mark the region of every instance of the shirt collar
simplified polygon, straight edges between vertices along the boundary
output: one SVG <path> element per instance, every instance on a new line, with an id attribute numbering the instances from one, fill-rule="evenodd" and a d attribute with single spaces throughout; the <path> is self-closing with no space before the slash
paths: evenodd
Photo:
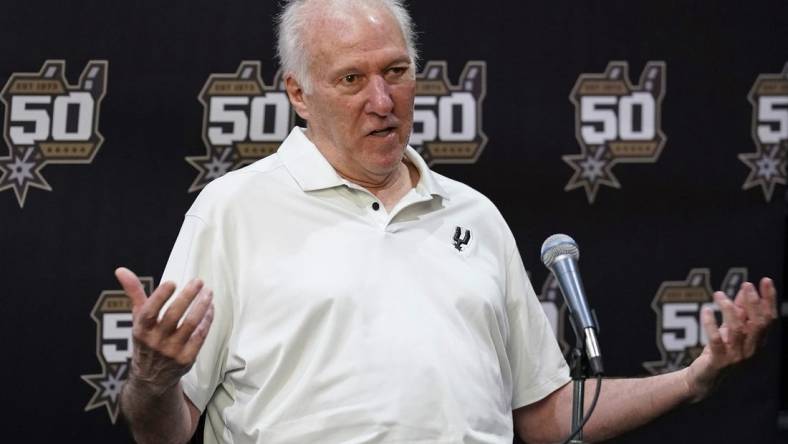
<path id="1" fill-rule="evenodd" d="M 449 195 L 436 179 L 435 173 L 431 171 L 422 157 L 409 144 L 405 150 L 405 156 L 416 168 L 419 173 L 419 182 L 416 187 L 417 191 L 425 190 L 426 194 L 439 196 L 444 199 L 449 200 Z"/>
<path id="2" fill-rule="evenodd" d="M 342 179 L 313 143 L 308 139 L 300 127 L 294 127 L 277 152 L 285 166 L 303 191 L 312 191 L 344 185 Z"/>
<path id="3" fill-rule="evenodd" d="M 345 181 L 341 177 L 304 133 L 304 128 L 294 127 L 277 152 L 285 166 L 303 191 L 313 191 L 345 185 Z M 437 181 L 434 174 L 420 155 L 412 147 L 406 146 L 405 157 L 415 166 L 419 173 L 420 179 L 416 187 L 417 192 L 424 190 L 428 194 L 440 196 L 448 200 L 448 195 Z"/>

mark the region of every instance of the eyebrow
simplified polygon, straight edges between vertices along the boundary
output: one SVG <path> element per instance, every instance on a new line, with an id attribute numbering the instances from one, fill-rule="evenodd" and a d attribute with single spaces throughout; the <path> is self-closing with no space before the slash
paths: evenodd
<path id="1" fill-rule="evenodd" d="M 350 63 L 333 70 L 329 71 L 329 73 L 332 78 L 340 75 L 347 72 L 360 71 L 360 70 L 355 63 Z M 411 60 L 409 55 L 404 55 L 394 59 L 386 65 L 385 65 L 384 69 L 388 68 L 392 66 L 405 63 L 409 65 L 411 64 Z"/>
<path id="2" fill-rule="evenodd" d="M 388 65 L 388 66 L 397 65 L 395 64 L 405 63 L 410 64 L 411 60 L 409 55 L 408 55 L 397 58 Z"/>

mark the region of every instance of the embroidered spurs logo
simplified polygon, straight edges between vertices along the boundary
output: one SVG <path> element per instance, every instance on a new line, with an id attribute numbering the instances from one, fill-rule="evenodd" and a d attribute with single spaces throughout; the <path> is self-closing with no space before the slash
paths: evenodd
<path id="1" fill-rule="evenodd" d="M 132 303 L 123 290 L 105 290 L 100 295 L 91 313 L 91 317 L 96 323 L 96 354 L 102 368 L 101 373 L 82 375 L 82 379 L 96 391 L 86 406 L 85 411 L 93 410 L 102 406 L 106 407 L 110 420 L 114 424 L 117 419 L 119 411 L 119 397 L 122 385 L 127 378 L 133 349 L 132 330 Z M 147 295 L 153 290 L 153 277 L 141 277 Z"/>
<path id="2" fill-rule="evenodd" d="M 51 187 L 40 172 L 47 164 L 82 164 L 91 163 L 104 139 L 98 131 L 100 105 L 107 87 L 108 62 L 101 60 L 90 61 L 85 67 L 76 86 L 69 84 L 65 78 L 65 60 L 47 60 L 38 73 L 12 73 L 0 95 L 5 107 L 4 137 L 9 149 L 9 156 L 0 158 L 0 190 L 13 189 L 20 208 L 24 206 L 28 191 L 32 187 L 52 192 Z"/>
<path id="3" fill-rule="evenodd" d="M 463 251 L 463 246 L 467 246 L 471 238 L 471 232 L 467 229 L 463 230 L 461 227 L 457 226 L 454 233 L 453 240 L 453 244 L 456 249 L 461 252 Z"/>
<path id="4" fill-rule="evenodd" d="M 642 363 L 645 368 L 653 374 L 664 373 L 682 368 L 692 362 L 701 352 L 709 341 L 700 319 L 701 308 L 708 307 L 719 313 L 719 309 L 713 299 L 713 293 L 710 283 L 710 270 L 706 268 L 698 268 L 690 271 L 686 280 L 662 282 L 651 305 L 657 316 L 656 343 L 661 355 L 661 360 Z M 747 280 L 748 272 L 747 268 L 731 268 L 723 280 L 721 290 L 731 298 L 735 296 L 741 284 Z"/>
<path id="5" fill-rule="evenodd" d="M 563 160 L 573 168 L 574 172 L 564 191 L 584 187 L 589 203 L 593 204 L 600 185 L 621 189 L 621 185 L 611 170 L 617 163 L 656 163 L 667 138 L 661 128 L 661 106 L 666 88 L 666 62 L 650 62 L 645 66 L 638 85 L 631 85 L 628 73 L 628 62 L 615 61 L 609 63 L 604 74 L 582 74 L 578 79 L 570 95 L 570 101 L 575 105 L 576 117 L 576 137 L 581 148 L 580 154 L 562 156 Z"/>
<path id="6" fill-rule="evenodd" d="M 780 74 L 760 74 L 748 95 L 748 99 L 753 106 L 752 121 L 752 137 L 757 150 L 753 153 L 743 153 L 738 156 L 751 170 L 742 188 L 746 190 L 760 185 L 766 201 L 770 201 L 777 183 L 785 185 L 787 180 L 786 167 L 788 160 L 788 62 Z"/>

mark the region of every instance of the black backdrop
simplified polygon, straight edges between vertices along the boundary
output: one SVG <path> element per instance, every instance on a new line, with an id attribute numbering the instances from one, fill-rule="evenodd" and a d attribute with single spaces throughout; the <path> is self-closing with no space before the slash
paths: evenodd
<path id="1" fill-rule="evenodd" d="M 423 61 L 447 61 L 449 81 L 455 83 L 467 61 L 486 61 L 486 95 L 482 103 L 482 130 L 490 140 L 475 163 L 435 164 L 437 171 L 472 185 L 495 201 L 511 226 L 537 289 L 547 278 L 537 256 L 542 239 L 555 232 L 568 232 L 580 243 L 585 284 L 602 326 L 602 341 L 610 375 L 632 376 L 647 374 L 643 362 L 661 360 L 657 330 L 660 321 L 651 305 L 663 281 L 684 281 L 692 269 L 708 269 L 715 290 L 731 267 L 745 267 L 750 279 L 773 275 L 781 290 L 785 239 L 785 188 L 778 184 L 769 200 L 760 187 L 741 189 L 750 171 L 737 155 L 757 151 L 752 137 L 753 107 L 746 97 L 761 74 L 779 74 L 788 59 L 788 4 L 780 1 L 730 2 L 668 1 L 637 4 L 630 2 L 557 2 L 553 4 L 465 0 L 453 2 L 412 2 Z M 196 194 L 187 192 L 198 172 L 184 158 L 203 155 L 203 105 L 196 99 L 211 73 L 234 73 L 242 60 L 260 60 L 262 81 L 270 86 L 277 68 L 273 58 L 272 1 L 71 2 L 6 0 L 0 14 L 0 83 L 6 84 L 14 73 L 38 73 L 46 60 L 64 60 L 66 79 L 74 85 L 90 60 L 108 60 L 106 96 L 101 103 L 97 128 L 105 140 L 92 160 L 78 165 L 50 163 L 40 171 L 53 190 L 29 189 L 22 208 L 11 187 L 0 193 L 0 243 L 2 249 L 5 321 L 0 328 L 6 349 L 0 375 L 5 383 L 6 433 L 26 441 L 128 442 L 124 426 L 114 422 L 106 403 L 86 411 L 97 391 L 80 376 L 101 374 L 102 363 L 97 355 L 97 325 L 90 315 L 101 293 L 117 289 L 111 270 L 122 264 L 158 281 L 183 215 Z M 661 129 L 668 138 L 657 162 L 614 166 L 621 189 L 601 186 L 592 204 L 582 189 L 563 191 L 574 171 L 560 157 L 581 152 L 575 134 L 575 108 L 567 97 L 581 74 L 602 74 L 610 61 L 627 61 L 633 85 L 648 61 L 665 61 L 666 88 L 661 110 Z M 697 406 L 683 408 L 615 442 L 775 442 L 780 381 L 779 334 L 772 334 L 764 352 L 725 383 L 714 398 Z"/>

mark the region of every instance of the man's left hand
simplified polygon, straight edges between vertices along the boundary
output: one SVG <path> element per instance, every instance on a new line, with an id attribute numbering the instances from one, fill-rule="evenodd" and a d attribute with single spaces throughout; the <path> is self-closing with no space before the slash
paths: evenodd
<path id="1" fill-rule="evenodd" d="M 722 311 L 723 323 L 718 328 L 713 310 L 707 307 L 701 311 L 701 320 L 709 341 L 702 353 L 685 371 L 685 381 L 692 400 L 694 402 L 704 399 L 715 387 L 727 369 L 751 357 L 763 342 L 768 326 L 777 318 L 776 299 L 776 292 L 772 279 L 762 278 L 760 282 L 760 296 L 754 285 L 748 282 L 743 283 L 733 301 L 720 291 L 714 293 L 715 301 Z"/>

